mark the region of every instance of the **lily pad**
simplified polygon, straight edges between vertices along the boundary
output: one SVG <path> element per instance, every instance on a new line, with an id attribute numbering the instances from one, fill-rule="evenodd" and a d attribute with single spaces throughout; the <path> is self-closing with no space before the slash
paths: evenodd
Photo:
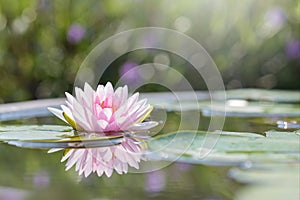
<path id="1" fill-rule="evenodd" d="M 299 162 L 300 158 L 300 136 L 295 133 L 297 132 L 288 133 L 268 132 L 266 137 L 253 133 L 215 132 L 211 133 L 201 132 L 197 132 L 196 137 L 194 132 L 189 132 L 187 131 L 178 135 L 175 133 L 157 138 L 149 143 L 150 150 L 165 158 L 171 159 L 180 155 L 182 155 L 181 160 L 186 162 L 207 164 L 236 165 L 240 165 L 246 162 L 274 162 L 278 163 L 289 162 Z M 214 148 L 208 149 L 205 143 L 208 137 L 213 138 L 214 135 L 215 143 Z M 191 141 L 190 147 L 186 150 L 183 148 L 188 144 L 183 144 L 186 140 Z M 172 145 L 166 146 L 167 141 L 173 141 L 176 135 L 176 139 Z M 210 152 L 207 156 L 203 157 L 203 151 Z M 156 151 L 158 149 L 163 149 L 162 153 Z"/>
<path id="2" fill-rule="evenodd" d="M 16 132 L 32 130 L 35 131 L 45 131 L 62 132 L 70 132 L 73 130 L 72 127 L 68 126 L 52 125 L 4 125 L 0 126 L 0 133 L 3 132 Z"/>
<path id="3" fill-rule="evenodd" d="M 197 111 L 195 110 L 201 111 L 204 116 L 225 116 L 230 117 L 234 116 L 243 117 L 300 117 L 300 108 L 299 104 L 292 104 L 284 103 L 286 104 L 271 102 L 266 102 L 262 103 L 258 102 L 251 102 L 244 100 L 231 100 L 224 102 L 214 101 L 213 104 L 209 101 L 203 101 L 199 102 L 195 101 L 194 102 L 190 101 L 176 102 L 168 102 L 162 103 L 159 105 L 169 111 Z"/>
<path id="4" fill-rule="evenodd" d="M 206 116 L 211 116 L 209 115 L 218 116 L 218 115 L 222 116 L 226 115 L 227 116 L 252 117 L 295 117 L 300 116 L 300 106 L 297 104 L 291 104 L 269 103 L 247 102 L 243 104 L 236 104 L 228 102 L 224 105 L 220 104 L 221 105 L 215 104 L 214 106 L 210 106 L 202 109 L 202 113 Z"/>
<path id="5" fill-rule="evenodd" d="M 261 101 L 269 102 L 290 103 L 300 103 L 300 95 L 299 91 L 276 90 L 255 89 L 238 89 L 234 90 L 227 90 L 226 93 L 226 99 L 241 99 L 249 101 Z M 222 93 L 216 92 L 213 94 L 213 98 L 219 100 L 217 99 L 222 99 L 223 95 Z"/>
<path id="6" fill-rule="evenodd" d="M 40 140 L 24 141 L 16 140 L 10 141 L 6 141 L 8 144 L 24 148 L 68 148 L 66 149 L 75 148 L 85 148 L 106 147 L 121 144 L 124 138 L 120 137 L 118 138 L 105 138 L 89 140 L 76 140 L 70 139 L 66 140 L 54 141 L 44 141 Z"/>
<path id="7" fill-rule="evenodd" d="M 233 179 L 239 182 L 247 184 L 243 189 L 237 192 L 235 199 L 239 200 L 262 199 L 287 199 L 285 198 L 298 200 L 300 197 L 299 189 L 300 187 L 299 176 L 300 178 L 300 166 L 298 162 L 293 164 L 281 164 L 263 165 L 247 168 L 232 168 L 229 172 L 229 176 Z"/>
<path id="8" fill-rule="evenodd" d="M 20 147 L 29 148 L 85 148 L 102 147 L 116 145 L 121 143 L 124 138 L 124 133 L 117 133 L 107 136 L 99 134 L 89 134 L 89 138 L 84 134 L 75 133 L 71 127 L 67 126 L 43 125 L 40 126 L 36 125 L 31 125 L 27 126 L 0 126 L 0 141 L 6 142 L 6 143 Z"/>
<path id="9" fill-rule="evenodd" d="M 17 126 L 11 125 L 13 126 L 0 126 L 0 140 L 4 141 L 11 140 L 59 140 L 65 138 L 65 136 L 74 136 L 73 130 L 72 128 L 68 126 L 46 125 L 40 125 L 42 126 L 35 125 L 31 125 Z"/>

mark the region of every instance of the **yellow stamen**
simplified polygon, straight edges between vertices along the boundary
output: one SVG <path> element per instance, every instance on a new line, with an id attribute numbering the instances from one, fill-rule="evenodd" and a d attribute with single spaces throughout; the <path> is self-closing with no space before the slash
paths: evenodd
<path id="1" fill-rule="evenodd" d="M 149 110 L 147 112 L 138 122 L 139 123 L 143 122 L 150 114 L 152 111 L 154 107 L 152 106 L 150 106 Z"/>
<path id="2" fill-rule="evenodd" d="M 63 153 L 63 157 L 64 156 L 72 149 L 65 149 Z"/>
<path id="3" fill-rule="evenodd" d="M 67 122 L 71 125 L 74 130 L 78 130 L 76 129 L 78 128 L 76 122 L 72 119 L 64 112 L 62 113 Z"/>
<path id="4" fill-rule="evenodd" d="M 101 108 L 104 108 L 104 101 L 100 104 Z"/>

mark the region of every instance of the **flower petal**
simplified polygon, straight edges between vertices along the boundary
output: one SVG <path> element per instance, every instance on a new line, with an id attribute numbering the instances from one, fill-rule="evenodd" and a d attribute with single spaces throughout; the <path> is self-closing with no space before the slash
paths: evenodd
<path id="1" fill-rule="evenodd" d="M 67 123 L 68 123 L 64 117 L 63 115 L 63 111 L 55 108 L 49 107 L 47 109 L 56 116 Z"/>
<path id="2" fill-rule="evenodd" d="M 116 88 L 115 92 L 112 84 L 109 81 L 105 86 L 99 85 L 95 91 L 88 83 L 85 83 L 83 90 L 77 87 L 75 89 L 75 97 L 66 92 L 66 105 L 62 105 L 60 110 L 53 108 L 48 108 L 52 113 L 69 124 L 74 128 L 90 133 L 97 133 L 112 134 L 109 132 L 126 131 L 138 131 L 144 131 L 158 125 L 158 122 L 149 121 L 143 122 L 154 108 L 148 104 L 146 99 L 139 100 L 139 92 L 128 97 L 128 86 Z M 86 177 L 94 172 L 101 176 L 105 173 L 109 178 L 115 170 L 119 174 L 128 173 L 128 166 L 139 168 L 139 162 L 144 159 L 142 155 L 144 146 L 135 139 L 125 137 L 121 144 L 114 146 L 100 148 L 74 149 L 67 149 L 65 154 L 60 161 L 66 161 L 66 171 L 74 166 L 79 175 L 83 174 Z M 48 152 L 58 151 L 62 149 L 53 149 Z"/>

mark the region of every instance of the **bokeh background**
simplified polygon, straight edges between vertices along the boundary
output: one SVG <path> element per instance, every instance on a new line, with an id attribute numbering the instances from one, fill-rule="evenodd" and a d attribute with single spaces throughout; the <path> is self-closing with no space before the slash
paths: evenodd
<path id="1" fill-rule="evenodd" d="M 169 28 L 182 32 L 199 42 L 208 52 L 220 70 L 226 89 L 245 88 L 287 89 L 300 90 L 300 5 L 299 0 L 245 0 L 241 1 L 229 0 L 192 0 L 188 1 L 172 0 L 153 0 L 149 1 L 135 0 L 91 0 L 87 1 L 75 0 L 0 0 L 0 103 L 29 100 L 29 99 L 63 97 L 65 91 L 72 91 L 74 81 L 78 68 L 87 55 L 98 43 L 115 34 L 132 28 L 154 26 Z M 115 83 L 120 76 L 135 66 L 148 62 L 157 62 L 169 65 L 182 73 L 190 81 L 195 89 L 206 89 L 205 84 L 195 80 L 194 76 L 187 63 L 165 52 L 145 51 L 122 56 L 118 61 L 114 62 L 104 76 L 103 82 L 109 80 Z M 145 91 L 158 91 L 162 89 L 154 85 L 143 89 Z M 137 77 L 132 73 L 129 83 Z"/>

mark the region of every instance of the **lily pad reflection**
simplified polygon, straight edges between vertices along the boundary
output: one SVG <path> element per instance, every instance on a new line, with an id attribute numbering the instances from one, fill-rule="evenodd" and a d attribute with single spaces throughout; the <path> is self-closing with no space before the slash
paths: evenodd
<path id="1" fill-rule="evenodd" d="M 66 171 L 75 165 L 75 169 L 81 176 L 82 174 L 86 177 L 92 173 L 97 173 L 98 177 L 106 174 L 109 178 L 112 174 L 114 170 L 119 174 L 127 173 L 129 167 L 139 168 L 139 162 L 144 159 L 143 154 L 146 146 L 144 144 L 140 139 L 132 137 L 140 135 L 134 132 L 104 133 L 79 133 L 66 126 L 57 126 L 45 125 L 43 126 L 6 126 L 0 127 L 0 141 L 20 147 L 29 148 L 50 148 L 49 153 L 63 150 L 64 152 L 61 162 L 66 161 Z M 146 139 L 146 135 L 151 132 L 144 130 L 142 134 L 142 138 Z"/>
<path id="2" fill-rule="evenodd" d="M 121 144 L 125 137 L 132 137 L 138 139 L 149 139 L 153 134 L 150 130 L 123 132 L 112 132 L 107 134 L 101 133 L 87 133 L 74 131 L 71 127 L 67 126 L 45 125 L 39 126 L 33 125 L 25 126 L 0 126 L 0 141 L 13 145 L 20 147 L 29 148 L 91 148 L 112 146 L 114 145 Z"/>

